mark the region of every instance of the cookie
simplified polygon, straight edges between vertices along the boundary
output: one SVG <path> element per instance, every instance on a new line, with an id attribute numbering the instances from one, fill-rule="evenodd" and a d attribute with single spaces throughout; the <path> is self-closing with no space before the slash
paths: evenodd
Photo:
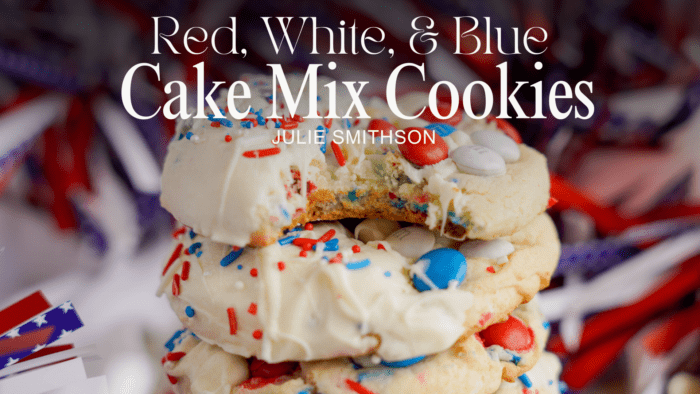
<path id="1" fill-rule="evenodd" d="M 459 110 L 459 122 L 425 124 L 425 119 L 405 120 L 396 118 L 380 100 L 366 100 L 369 119 L 302 118 L 308 111 L 308 102 L 302 98 L 296 116 L 289 115 L 288 105 L 278 103 L 277 113 L 288 113 L 283 119 L 267 119 L 272 110 L 270 78 L 249 76 L 252 98 L 236 100 L 238 111 L 251 107 L 253 112 L 242 122 L 231 117 L 181 120 L 177 126 L 177 133 L 169 145 L 163 171 L 161 202 L 178 220 L 215 241 L 238 246 L 261 246 L 273 244 L 284 230 L 310 221 L 377 217 L 423 224 L 453 239 L 491 239 L 511 234 L 531 221 L 546 208 L 549 196 L 549 177 L 544 156 L 525 145 L 516 143 L 499 129 L 496 122 L 469 119 Z M 341 117 L 351 105 L 348 94 L 339 90 L 336 99 Z M 318 93 L 318 113 L 326 114 L 330 105 L 326 89 Z M 295 93 L 301 85 L 301 78 L 289 78 Z M 403 141 L 395 129 L 397 124 L 403 128 Z M 225 94 L 216 102 L 224 108 Z"/>
<path id="2" fill-rule="evenodd" d="M 164 369 L 179 394 L 227 393 L 332 394 L 372 393 L 379 394 L 408 393 L 491 393 L 499 389 L 505 393 L 525 381 L 532 387 L 540 388 L 542 376 L 556 381 L 556 376 L 550 372 L 552 360 L 546 360 L 544 368 L 537 362 L 546 341 L 547 331 L 542 325 L 541 315 L 534 304 L 517 308 L 513 316 L 534 333 L 527 350 L 511 351 L 512 355 L 523 360 L 516 372 L 521 378 L 513 383 L 500 383 L 506 369 L 513 365 L 512 361 L 499 361 L 497 345 L 485 346 L 482 339 L 475 335 L 462 338 L 449 349 L 406 366 L 391 364 L 383 365 L 375 362 L 371 357 L 351 358 L 338 358 L 333 360 L 295 363 L 269 364 L 224 352 L 220 347 L 200 341 L 195 335 L 181 331 L 171 345 L 169 353 L 163 358 Z M 517 328 L 506 333 L 505 337 L 518 336 Z"/>
<path id="3" fill-rule="evenodd" d="M 358 241 L 338 223 L 317 223 L 289 232 L 274 244 L 261 248 L 239 248 L 215 242 L 190 230 L 179 231 L 172 256 L 165 262 L 159 293 L 165 293 L 182 323 L 205 341 L 221 346 L 225 351 L 247 357 L 254 356 L 267 362 L 302 361 L 371 354 L 389 363 L 437 353 L 447 349 L 463 336 L 468 336 L 506 318 L 518 305 L 531 299 L 539 289 L 547 286 L 559 254 L 558 238 L 551 219 L 543 213 L 514 235 L 491 241 L 469 241 L 462 243 L 439 237 L 422 227 L 410 227 L 399 229 L 382 240 Z"/>

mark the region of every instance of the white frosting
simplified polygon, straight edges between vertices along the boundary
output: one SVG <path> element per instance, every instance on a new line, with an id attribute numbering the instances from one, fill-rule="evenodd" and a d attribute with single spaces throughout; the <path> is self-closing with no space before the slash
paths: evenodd
<path id="1" fill-rule="evenodd" d="M 395 144 L 388 140 L 374 140 L 365 132 L 371 119 L 333 119 L 327 139 L 325 155 L 313 139 L 316 130 L 329 120 L 305 119 L 294 128 L 295 143 L 273 143 L 279 133 L 273 121 L 250 128 L 241 127 L 241 122 L 228 115 L 224 123 L 231 122 L 232 127 L 214 127 L 209 119 L 190 119 L 178 122 L 176 135 L 169 146 L 163 172 L 161 202 L 177 219 L 217 241 L 241 246 L 246 244 L 263 245 L 272 243 L 282 229 L 302 220 L 307 213 L 321 219 L 323 213 L 342 212 L 354 215 L 378 215 L 377 211 L 362 199 L 371 192 L 382 193 L 388 201 L 390 192 L 397 196 L 389 202 L 395 207 L 394 219 L 423 221 L 431 228 L 456 238 L 490 238 L 511 233 L 528 222 L 547 206 L 549 181 L 544 158 L 532 149 L 516 144 L 521 159 L 504 167 L 494 167 L 490 161 L 472 163 L 467 172 L 462 162 L 459 167 L 451 157 L 436 164 L 417 168 L 403 157 Z M 453 154 L 466 147 L 474 150 L 470 133 L 486 130 L 499 134 L 495 125 L 465 117 L 452 134 L 443 138 Z M 238 111 L 250 106 L 264 117 L 271 114 L 273 106 L 266 101 L 272 91 L 267 77 L 249 77 L 252 99 L 236 101 Z M 373 98 L 364 106 L 371 117 L 384 118 L 403 128 L 416 125 L 423 121 L 408 121 L 395 117 L 381 100 Z M 337 131 L 349 130 L 361 140 L 346 140 L 338 145 L 346 163 L 340 166 L 330 143 Z M 339 115 L 350 104 L 349 96 L 340 87 L 336 99 Z M 246 157 L 245 152 L 279 148 L 279 153 L 262 157 Z M 336 199 L 318 198 L 307 201 L 310 186 L 317 192 L 328 191 Z M 324 115 L 328 105 L 327 89 L 319 92 L 319 112 Z M 297 114 L 306 115 L 308 104 L 303 95 Z M 290 77 L 291 91 L 297 90 L 302 78 Z M 448 221 L 454 226 L 463 227 L 466 232 L 446 231 Z M 427 100 L 418 93 L 402 101 Z M 225 91 L 218 103 L 225 108 Z M 319 87 L 328 81 L 320 80 Z M 491 151 L 502 162 L 502 157 Z M 300 173 L 295 179 L 293 171 Z"/>
<path id="2" fill-rule="evenodd" d="M 421 293 L 414 289 L 405 272 L 408 268 L 408 261 L 389 246 L 382 250 L 375 241 L 365 244 L 348 237 L 341 225 L 317 224 L 312 231 L 293 232 L 289 235 L 317 239 L 330 229 L 335 229 L 339 251 L 321 251 L 323 244 L 317 244 L 317 251 L 308 251 L 307 257 L 299 257 L 301 248 L 291 244 L 283 246 L 277 243 L 260 249 L 247 248 L 230 266 L 222 267 L 220 262 L 232 249 L 197 235 L 193 240 L 187 235 L 181 237 L 185 248 L 194 243 L 201 242 L 201 258 L 191 255 L 180 258 L 191 262 L 189 280 L 180 282 L 180 295 L 175 298 L 170 290 L 171 279 L 181 268 L 179 263 L 174 265 L 164 277 L 160 289 L 167 292 L 173 308 L 186 325 L 205 341 L 218 343 L 227 351 L 246 356 L 254 355 L 269 362 L 289 360 L 310 360 L 345 355 L 363 354 L 373 350 L 385 360 L 394 361 L 442 351 L 452 345 L 464 332 L 464 311 L 470 307 L 473 297 L 470 292 L 460 289 L 439 290 Z M 235 307 L 238 330 L 236 336 L 229 333 L 227 310 Z M 187 305 L 195 309 L 195 316 L 190 318 L 183 312 Z M 328 264 L 339 252 L 343 255 L 342 263 Z M 253 315 L 247 311 L 251 303 L 257 304 L 257 314 Z M 263 332 L 260 341 L 253 336 L 255 329 Z M 245 291 L 239 290 L 232 284 L 242 282 Z M 361 249 L 357 254 L 352 251 L 355 244 Z M 250 275 L 253 269 L 257 270 L 257 276 Z M 370 263 L 363 267 L 365 259 Z"/>

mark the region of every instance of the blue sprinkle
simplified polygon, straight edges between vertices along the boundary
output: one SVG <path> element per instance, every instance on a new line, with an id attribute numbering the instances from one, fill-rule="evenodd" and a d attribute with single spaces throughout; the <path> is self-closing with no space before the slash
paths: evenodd
<path id="1" fill-rule="evenodd" d="M 349 129 L 351 127 L 351 123 L 349 119 L 343 119 L 343 120 L 345 127 Z"/>
<path id="2" fill-rule="evenodd" d="M 194 253 L 198 250 L 197 249 L 201 248 L 202 244 L 201 242 L 195 242 L 197 243 L 193 243 L 188 249 L 189 254 L 196 254 Z"/>
<path id="3" fill-rule="evenodd" d="M 448 136 L 453 133 L 456 129 L 456 128 L 448 124 L 444 123 L 436 123 L 425 126 L 425 128 L 435 132 L 440 136 L 443 137 Z"/>
<path id="4" fill-rule="evenodd" d="M 548 321 L 544 321 L 543 324 L 544 329 L 546 329 L 546 330 L 550 328 L 550 323 Z"/>
<path id="5" fill-rule="evenodd" d="M 184 134 L 180 134 L 178 138 L 178 140 L 182 140 L 184 138 Z"/>
<path id="6" fill-rule="evenodd" d="M 186 329 L 182 329 L 175 332 L 171 338 L 166 342 L 164 346 L 170 351 L 172 352 L 174 349 L 175 345 L 175 341 L 183 335 L 186 331 Z"/>
<path id="7" fill-rule="evenodd" d="M 196 237 L 196 233 L 192 230 L 190 229 L 189 233 L 190 239 L 192 239 Z"/>
<path id="8" fill-rule="evenodd" d="M 321 98 L 319 94 L 317 97 L 317 101 L 321 101 Z"/>
<path id="9" fill-rule="evenodd" d="M 282 213 L 285 217 L 285 218 L 289 220 L 290 218 L 290 216 L 288 212 L 284 207 L 280 206 L 281 211 Z"/>
<path id="10" fill-rule="evenodd" d="M 295 234 L 280 239 L 279 238 L 278 243 L 283 246 L 286 245 L 291 244 L 294 239 L 299 237 L 301 235 L 299 234 Z"/>
<path id="11" fill-rule="evenodd" d="M 532 383 L 529 377 L 525 374 L 518 376 L 518 379 L 522 382 L 525 387 L 530 388 L 532 387 Z"/>
<path id="12" fill-rule="evenodd" d="M 297 394 L 311 394 L 310 388 L 305 388 L 307 389 L 304 389 L 298 392 Z"/>
<path id="13" fill-rule="evenodd" d="M 226 127 L 230 127 L 229 128 L 233 127 L 233 122 L 225 118 L 226 117 L 221 118 L 217 118 L 212 114 L 208 114 L 210 115 L 207 115 L 208 120 L 212 121 L 213 122 L 218 122 Z"/>
<path id="14" fill-rule="evenodd" d="M 190 140 L 193 135 L 193 133 L 191 132 L 187 132 L 186 135 L 185 135 L 188 140 Z"/>
<path id="15" fill-rule="evenodd" d="M 511 362 L 515 365 L 517 366 L 521 360 L 521 357 L 518 356 L 514 354 L 511 354 L 512 357 Z"/>
<path id="16" fill-rule="evenodd" d="M 393 371 L 388 369 L 377 369 L 375 370 L 371 370 L 358 373 L 358 378 L 357 376 L 358 383 L 362 383 L 364 380 L 368 379 L 391 376 L 393 373 Z"/>
<path id="17" fill-rule="evenodd" d="M 194 309 L 190 306 L 187 306 L 185 309 L 185 313 L 188 317 L 192 318 L 195 314 L 195 313 Z"/>
<path id="18" fill-rule="evenodd" d="M 458 179 L 457 178 L 453 178 L 452 177 L 451 182 L 456 183 L 458 183 Z"/>
<path id="19" fill-rule="evenodd" d="M 362 365 L 361 365 L 354 360 L 354 359 L 350 357 L 349 360 L 353 366 L 353 369 L 358 370 L 363 368 Z"/>
<path id="20" fill-rule="evenodd" d="M 569 390 L 568 386 L 564 381 L 560 381 L 559 384 L 559 389 L 562 394 L 563 394 Z"/>
<path id="21" fill-rule="evenodd" d="M 335 251 L 339 250 L 338 239 L 334 238 L 326 242 L 324 247 L 324 251 Z M 312 249 L 315 251 L 316 249 L 316 245 L 313 245 Z"/>
<path id="22" fill-rule="evenodd" d="M 427 213 L 428 205 L 427 203 L 423 204 L 414 204 L 414 207 L 413 205 L 414 210 L 418 212 Z"/>
<path id="23" fill-rule="evenodd" d="M 258 117 L 257 115 L 256 121 L 257 121 L 259 125 L 265 125 L 267 121 L 266 122 L 265 118 L 259 115 Z"/>
<path id="24" fill-rule="evenodd" d="M 358 200 L 357 193 L 357 189 L 355 189 L 348 193 L 348 199 L 353 202 Z"/>
<path id="25" fill-rule="evenodd" d="M 239 249 L 234 248 L 234 250 L 233 250 L 220 261 L 220 266 L 225 267 L 229 265 L 237 259 L 243 252 L 244 248 L 237 248 Z"/>
<path id="26" fill-rule="evenodd" d="M 239 264 L 237 267 L 238 270 L 242 270 L 243 266 Z"/>
<path id="27" fill-rule="evenodd" d="M 548 383 L 548 385 L 551 385 L 549 386 L 553 385 L 554 381 L 553 380 L 549 380 Z"/>
<path id="28" fill-rule="evenodd" d="M 200 258 L 203 252 L 202 251 L 198 251 L 196 254 L 196 257 Z"/>
<path id="29" fill-rule="evenodd" d="M 369 259 L 365 259 L 360 261 L 352 262 L 346 264 L 346 268 L 352 270 L 356 270 L 364 268 L 370 265 L 370 261 Z"/>
<path id="30" fill-rule="evenodd" d="M 275 128 L 280 128 L 281 126 L 281 122 L 275 122 Z"/>
<path id="31" fill-rule="evenodd" d="M 424 356 L 420 356 L 409 359 L 390 362 L 382 360 L 381 363 L 383 365 L 392 368 L 401 368 L 409 366 L 417 363 L 421 361 L 426 357 Z"/>
<path id="32" fill-rule="evenodd" d="M 384 273 L 385 278 L 386 277 L 391 277 L 391 272 L 387 271 Z"/>

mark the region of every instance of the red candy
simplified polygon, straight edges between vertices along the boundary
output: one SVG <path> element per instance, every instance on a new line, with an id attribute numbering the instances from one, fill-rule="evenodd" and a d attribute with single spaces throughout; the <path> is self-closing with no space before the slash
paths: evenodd
<path id="1" fill-rule="evenodd" d="M 517 351 L 529 351 L 534 345 L 534 334 L 531 328 L 526 326 L 523 322 L 513 316 L 509 316 L 508 320 L 490 326 L 478 334 L 486 347 L 493 345 L 499 345 L 506 349 Z"/>
<path id="2" fill-rule="evenodd" d="M 417 127 L 410 127 L 405 130 L 405 134 L 406 138 L 404 143 L 398 145 L 399 150 L 408 161 L 419 166 L 423 166 L 435 164 L 447 158 L 448 156 L 448 147 L 444 140 L 438 135 L 433 133 L 429 130 Z M 421 136 L 419 140 L 415 143 L 409 142 L 409 133 L 413 136 L 415 142 L 415 133 L 410 133 L 412 130 L 417 130 Z M 426 135 L 434 135 L 435 139 L 434 144 Z"/>
<path id="3" fill-rule="evenodd" d="M 491 114 L 486 117 L 487 123 L 495 121 L 498 128 L 517 143 L 519 144 L 522 143 L 522 138 L 514 127 L 507 121 L 503 119 L 497 118 Z"/>
<path id="4" fill-rule="evenodd" d="M 398 129 L 395 126 L 389 122 L 383 119 L 372 119 L 369 123 L 367 130 L 373 137 L 384 136 L 389 136 Z"/>
<path id="5" fill-rule="evenodd" d="M 431 123 L 446 123 L 450 125 L 455 126 L 462 120 L 462 112 L 459 108 L 453 116 L 447 119 L 442 119 L 433 114 L 429 107 L 426 107 L 423 112 L 420 118 L 427 121 Z M 449 114 L 451 109 L 451 105 L 447 103 L 442 102 L 438 102 L 437 106 L 438 111 L 440 115 L 445 115 Z"/>
<path id="6" fill-rule="evenodd" d="M 284 362 L 272 364 L 257 359 L 252 357 L 249 368 L 251 377 L 270 378 L 275 378 L 281 376 L 288 375 L 294 372 L 298 367 L 298 362 Z"/>

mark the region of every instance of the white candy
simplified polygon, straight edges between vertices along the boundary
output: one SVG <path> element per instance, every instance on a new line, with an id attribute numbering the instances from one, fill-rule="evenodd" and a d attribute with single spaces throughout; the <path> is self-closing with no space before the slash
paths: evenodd
<path id="1" fill-rule="evenodd" d="M 375 218 L 373 219 L 366 219 L 356 226 L 354 233 L 355 238 L 365 243 L 372 241 L 384 240 L 388 236 L 399 229 L 400 225 L 397 222 L 381 218 Z"/>
<path id="2" fill-rule="evenodd" d="M 435 237 L 433 233 L 428 230 L 418 227 L 405 227 L 391 234 L 386 240 L 391 245 L 392 249 L 396 251 L 405 257 L 410 258 L 417 258 L 431 250 L 432 250 L 435 243 Z"/>
<path id="3" fill-rule="evenodd" d="M 517 143 L 503 133 L 492 130 L 485 129 L 474 132 L 471 136 L 471 138 L 474 143 L 491 149 L 503 157 L 504 161 L 508 163 L 516 162 L 520 157 L 520 150 Z"/>
<path id="4" fill-rule="evenodd" d="M 464 243 L 458 250 L 467 258 L 474 258 L 479 257 L 497 260 L 499 263 L 506 262 L 508 256 L 515 251 L 514 246 L 509 241 L 502 239 L 496 239 L 492 240 L 472 240 Z"/>
<path id="5" fill-rule="evenodd" d="M 465 145 L 458 148 L 452 152 L 451 157 L 458 168 L 463 172 L 469 174 L 483 176 L 496 176 L 505 174 L 506 170 L 506 165 L 504 159 L 496 152 L 486 147 L 479 145 Z"/>

